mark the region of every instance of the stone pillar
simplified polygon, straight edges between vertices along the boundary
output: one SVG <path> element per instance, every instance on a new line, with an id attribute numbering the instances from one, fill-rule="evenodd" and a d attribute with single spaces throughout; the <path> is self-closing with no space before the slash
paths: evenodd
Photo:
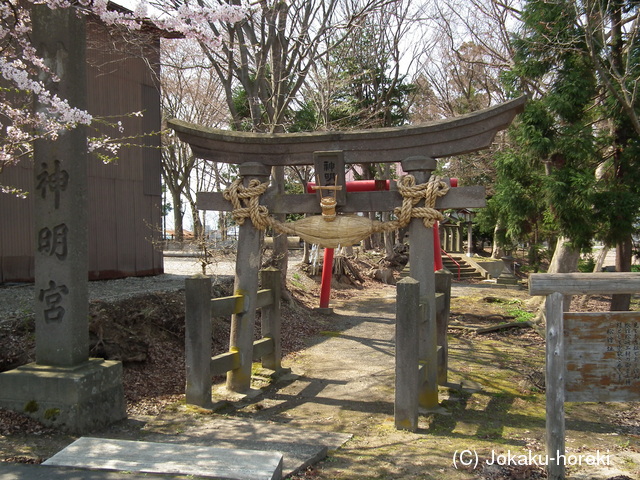
<path id="1" fill-rule="evenodd" d="M 258 285 L 258 274 L 261 264 L 261 248 L 262 232 L 254 227 L 250 219 L 245 219 L 244 223 L 239 227 L 239 231 L 234 290 L 234 294 L 240 294 L 244 296 L 243 312 L 233 315 L 230 336 L 230 351 L 239 351 L 240 359 L 240 367 L 227 373 L 226 386 L 230 391 L 244 393 L 250 391 L 253 354 L 253 341 Z M 255 178 L 264 183 L 268 179 L 270 171 L 268 167 L 259 163 L 250 162 L 240 165 L 239 172 L 244 179 L 244 185 L 248 187 L 249 181 Z"/>
<path id="2" fill-rule="evenodd" d="M 420 284 L 409 276 L 397 282 L 396 324 L 395 383 L 394 420 L 396 429 L 416 431 L 418 427 L 418 406 L 420 381 L 418 366 L 418 322 L 420 315 Z"/>
<path id="3" fill-rule="evenodd" d="M 85 127 L 79 126 L 71 130 L 60 132 L 57 141 L 37 140 L 34 145 L 34 167 L 35 173 L 33 198 L 36 239 L 35 250 L 35 277 L 36 361 L 38 365 L 71 366 L 87 361 L 89 357 L 88 311 L 87 210 L 87 140 Z M 61 19 L 63 23 L 52 21 L 62 16 L 63 11 L 50 11 L 48 15 L 34 15 L 34 37 L 38 38 L 44 50 L 41 54 L 50 65 L 55 60 L 66 63 L 57 65 L 61 79 L 58 86 L 52 83 L 47 87 L 56 89 L 61 98 L 66 98 L 73 107 L 86 108 L 84 42 L 70 40 L 85 38 L 84 22 Z M 36 104 L 36 110 L 46 108 Z M 54 38 L 61 44 L 53 43 Z"/>
<path id="4" fill-rule="evenodd" d="M 454 229 L 455 243 L 453 251 L 457 253 L 462 253 L 463 251 L 462 238 L 462 228 L 460 225 L 456 225 Z"/>
<path id="5" fill-rule="evenodd" d="M 425 312 L 419 324 L 419 358 L 424 367 L 424 378 L 421 379 L 422 385 L 420 389 L 420 405 L 428 409 L 436 409 L 438 405 L 437 356 L 437 340 L 435 290 L 433 229 L 424 227 L 422 219 L 413 218 L 409 226 L 410 245 L 414 247 L 410 248 L 410 276 L 419 282 L 421 301 L 425 306 Z M 405 172 L 414 175 L 417 184 L 425 183 L 430 179 L 431 173 L 437 166 L 436 160 L 428 157 L 417 156 L 408 158 L 402 161 L 402 167 Z"/>
<path id="6" fill-rule="evenodd" d="M 211 378 L 212 336 L 212 317 L 211 313 L 212 295 L 212 282 L 210 276 L 198 275 L 185 280 L 185 331 L 186 403 L 207 407 L 211 405 L 212 382 Z"/>
<path id="7" fill-rule="evenodd" d="M 439 385 L 446 385 L 448 381 L 448 342 L 447 335 L 450 312 L 451 289 L 452 279 L 453 275 L 443 270 L 435 272 L 435 288 L 437 293 L 443 294 L 442 302 L 438 307 L 436 314 L 437 330 L 437 342 L 439 347 L 438 364 L 438 381 Z"/>
<path id="8" fill-rule="evenodd" d="M 35 188 L 33 192 L 35 229 L 35 290 L 36 362 L 5 373 L 0 378 L 0 406 L 22 411 L 50 425 L 58 426 L 70 432 L 82 433 L 126 417 L 122 381 L 121 363 L 89 358 L 87 242 L 87 153 L 86 128 L 78 128 L 60 131 L 56 140 L 41 139 L 34 143 Z M 32 37 L 39 54 L 59 78 L 59 82 L 45 82 L 51 92 L 68 101 L 73 108 L 86 109 L 86 96 L 85 19 L 73 9 L 50 9 L 45 6 L 32 6 L 33 33 Z M 36 110 L 45 111 L 47 107 L 35 104 Z"/>
<path id="9" fill-rule="evenodd" d="M 281 306 L 280 302 L 281 296 L 281 276 L 279 270 L 272 268 L 267 268 L 260 271 L 262 288 L 272 290 L 273 303 L 261 309 L 261 331 L 262 337 L 268 337 L 273 339 L 274 344 L 274 348 L 272 352 L 262 357 L 262 366 L 280 373 L 282 368 L 281 363 L 282 354 L 281 341 Z"/>

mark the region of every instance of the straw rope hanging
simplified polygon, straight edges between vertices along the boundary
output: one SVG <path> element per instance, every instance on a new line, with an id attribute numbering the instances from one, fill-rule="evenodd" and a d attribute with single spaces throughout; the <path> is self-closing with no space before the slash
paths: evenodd
<path id="1" fill-rule="evenodd" d="M 295 222 L 283 223 L 276 220 L 270 215 L 267 207 L 259 204 L 259 198 L 267 189 L 268 183 L 262 183 L 256 179 L 252 179 L 246 188 L 243 184 L 242 178 L 237 178 L 223 194 L 224 198 L 232 203 L 233 207 L 232 215 L 237 224 L 241 226 L 248 217 L 256 229 L 263 230 L 269 227 L 280 233 L 299 236 L 308 243 L 317 244 L 325 248 L 335 248 L 339 245 L 346 246 L 352 245 L 374 233 L 396 230 L 407 226 L 412 218 L 421 218 L 426 228 L 430 228 L 438 221 L 443 219 L 443 215 L 434 208 L 437 198 L 446 194 L 451 187 L 438 177 L 431 177 L 429 181 L 423 184 L 416 185 L 415 177 L 406 174 L 397 182 L 398 190 L 403 198 L 402 205 L 394 209 L 397 220 L 386 222 L 381 222 L 354 215 L 338 215 L 329 220 L 317 215 L 308 217 Z M 424 200 L 424 206 L 417 205 Z"/>

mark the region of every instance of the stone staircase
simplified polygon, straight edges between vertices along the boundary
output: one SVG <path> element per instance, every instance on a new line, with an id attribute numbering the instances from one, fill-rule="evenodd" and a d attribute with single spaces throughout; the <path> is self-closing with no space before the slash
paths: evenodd
<path id="1" fill-rule="evenodd" d="M 442 255 L 443 266 L 453 274 L 455 281 L 458 277 L 458 266 L 455 262 L 459 263 L 460 269 L 460 279 L 477 279 L 481 280 L 485 278 L 484 275 L 477 270 L 466 261 L 464 256 L 450 254 L 450 257 L 446 255 Z"/>

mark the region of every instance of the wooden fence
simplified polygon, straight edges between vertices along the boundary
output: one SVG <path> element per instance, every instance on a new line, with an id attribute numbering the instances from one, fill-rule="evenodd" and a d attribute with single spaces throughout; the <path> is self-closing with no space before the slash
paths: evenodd
<path id="1" fill-rule="evenodd" d="M 640 292 L 640 275 L 636 273 L 595 273 L 591 274 L 534 274 L 530 276 L 529 291 L 531 295 L 546 295 L 546 415 L 547 471 L 549 480 L 565 480 L 565 426 L 564 403 L 568 401 L 577 402 L 640 401 L 640 312 L 606 312 L 564 313 L 564 296 L 580 294 L 632 294 Z"/>
<path id="2" fill-rule="evenodd" d="M 187 279 L 185 287 L 186 310 L 185 323 L 186 403 L 205 407 L 211 405 L 212 376 L 225 374 L 243 367 L 241 358 L 251 358 L 261 361 L 263 367 L 277 371 L 281 369 L 281 323 L 280 304 L 281 288 L 280 271 L 276 269 L 265 269 L 260 271 L 262 289 L 257 292 L 256 308 L 261 308 L 261 332 L 262 338 L 253 342 L 251 355 L 244 355 L 240 348 L 231 346 L 230 351 L 212 357 L 212 317 L 222 317 L 245 313 L 245 295 L 239 294 L 226 297 L 212 298 L 212 285 L 210 277 L 199 275 Z"/>

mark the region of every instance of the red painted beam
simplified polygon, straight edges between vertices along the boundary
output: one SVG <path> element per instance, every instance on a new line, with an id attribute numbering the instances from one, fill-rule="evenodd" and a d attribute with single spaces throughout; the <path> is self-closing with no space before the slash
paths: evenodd
<path id="1" fill-rule="evenodd" d="M 361 180 L 357 181 L 346 181 L 346 192 L 359 192 L 374 191 L 389 190 L 390 182 L 389 180 Z M 307 193 L 314 193 L 313 187 L 317 184 L 313 182 L 309 182 L 307 185 Z"/>

